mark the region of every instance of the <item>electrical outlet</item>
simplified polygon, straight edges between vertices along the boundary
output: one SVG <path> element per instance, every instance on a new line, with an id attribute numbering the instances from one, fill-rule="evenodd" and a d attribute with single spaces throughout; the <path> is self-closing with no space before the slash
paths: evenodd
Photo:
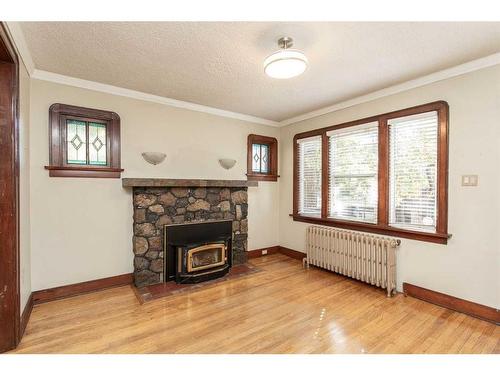
<path id="1" fill-rule="evenodd" d="M 477 186 L 478 184 L 478 175 L 462 175 L 462 186 Z"/>
<path id="2" fill-rule="evenodd" d="M 267 251 L 268 253 L 267 248 L 266 250 L 262 250 L 262 255 L 267 255 Z"/>

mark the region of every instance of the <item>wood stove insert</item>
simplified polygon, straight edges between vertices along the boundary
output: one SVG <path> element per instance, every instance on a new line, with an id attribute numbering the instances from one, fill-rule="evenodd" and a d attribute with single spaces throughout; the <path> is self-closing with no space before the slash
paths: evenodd
<path id="1" fill-rule="evenodd" d="M 225 220 L 221 221 L 212 221 L 169 225 L 165 225 L 164 232 L 165 282 L 174 280 L 178 283 L 196 283 L 213 279 L 223 276 L 228 273 L 232 264 L 232 220 Z"/>

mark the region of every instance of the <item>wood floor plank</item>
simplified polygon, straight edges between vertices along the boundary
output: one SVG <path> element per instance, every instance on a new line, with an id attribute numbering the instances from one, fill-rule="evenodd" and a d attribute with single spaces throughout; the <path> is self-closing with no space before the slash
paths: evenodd
<path id="1" fill-rule="evenodd" d="M 400 294 L 388 299 L 383 290 L 317 268 L 303 269 L 300 261 L 278 254 L 263 257 L 252 259 L 251 263 L 262 270 L 258 273 L 165 297 L 140 305 L 131 286 L 119 287 L 35 306 L 23 340 L 13 353 L 500 353 L 500 327 L 495 325 Z"/>

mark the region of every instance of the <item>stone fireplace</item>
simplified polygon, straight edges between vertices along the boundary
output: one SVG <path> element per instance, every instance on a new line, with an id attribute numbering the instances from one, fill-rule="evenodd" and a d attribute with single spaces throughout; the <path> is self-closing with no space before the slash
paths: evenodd
<path id="1" fill-rule="evenodd" d="M 248 200 L 247 187 L 256 186 L 258 182 L 242 180 L 188 180 L 166 179 L 143 179 L 125 178 L 121 181 L 124 187 L 133 187 L 133 235 L 134 273 L 135 285 L 139 287 L 169 281 L 166 271 L 164 235 L 165 225 L 222 221 L 231 221 L 232 236 L 231 259 L 232 265 L 246 262 L 248 223 L 247 217 L 248 209 Z M 209 253 L 205 253 L 205 260 L 199 258 L 199 262 L 205 262 Z"/>

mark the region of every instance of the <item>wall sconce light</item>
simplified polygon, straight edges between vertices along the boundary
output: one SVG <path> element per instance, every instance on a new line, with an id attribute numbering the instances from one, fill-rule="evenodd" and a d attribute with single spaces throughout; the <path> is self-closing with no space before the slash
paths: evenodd
<path id="1" fill-rule="evenodd" d="M 143 152 L 141 156 L 145 159 L 144 160 L 151 164 L 155 165 L 159 164 L 164 161 L 165 157 L 166 159 L 166 154 L 159 152 Z"/>
<path id="2" fill-rule="evenodd" d="M 219 163 L 223 168 L 227 170 L 232 168 L 236 164 L 236 160 L 232 159 L 224 158 L 223 159 L 219 159 Z"/>

